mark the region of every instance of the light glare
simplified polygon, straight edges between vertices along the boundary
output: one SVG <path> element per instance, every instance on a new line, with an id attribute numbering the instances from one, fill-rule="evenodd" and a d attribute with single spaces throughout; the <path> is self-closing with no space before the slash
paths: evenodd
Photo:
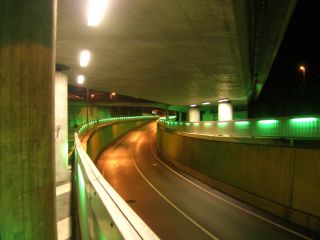
<path id="1" fill-rule="evenodd" d="M 80 54 L 80 66 L 83 67 L 87 67 L 89 63 L 91 55 L 90 51 L 88 50 L 82 50 Z"/>
<path id="2" fill-rule="evenodd" d="M 198 105 L 194 104 L 191 104 L 190 107 L 196 107 Z"/>
<path id="3" fill-rule="evenodd" d="M 79 84 L 83 84 L 85 80 L 85 77 L 82 75 L 78 75 L 77 78 L 77 83 Z"/>
<path id="4" fill-rule="evenodd" d="M 89 0 L 88 7 L 88 16 L 87 25 L 93 27 L 98 26 L 102 19 L 104 15 L 106 8 L 110 1 L 108 0 Z"/>
<path id="5" fill-rule="evenodd" d="M 222 99 L 218 99 L 218 103 L 230 102 L 229 101 L 229 99 L 228 98 L 224 98 Z"/>
<path id="6" fill-rule="evenodd" d="M 203 102 L 202 105 L 209 105 L 211 103 L 209 102 Z"/>

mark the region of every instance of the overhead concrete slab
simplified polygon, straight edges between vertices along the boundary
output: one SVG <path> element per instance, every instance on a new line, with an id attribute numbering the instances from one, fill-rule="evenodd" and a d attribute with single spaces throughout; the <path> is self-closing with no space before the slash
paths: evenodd
<path id="1" fill-rule="evenodd" d="M 228 0 L 178 0 L 174 1 L 152 0 L 111 0 L 103 21 L 98 27 L 94 28 L 86 26 L 86 0 L 65 0 L 58 3 L 57 56 L 57 62 L 70 67 L 69 84 L 76 85 L 75 76 L 80 73 L 85 75 L 87 79 L 84 86 L 99 90 L 114 91 L 122 94 L 174 105 L 186 105 L 208 101 L 215 101 L 226 97 L 232 100 L 235 105 L 246 105 L 249 98 L 254 90 L 252 74 L 252 20 L 254 2 L 241 0 L 236 1 Z M 78 59 L 80 51 L 85 48 L 92 52 L 92 59 L 89 66 L 84 69 L 80 68 Z M 281 11 L 287 12 L 286 8 Z"/>

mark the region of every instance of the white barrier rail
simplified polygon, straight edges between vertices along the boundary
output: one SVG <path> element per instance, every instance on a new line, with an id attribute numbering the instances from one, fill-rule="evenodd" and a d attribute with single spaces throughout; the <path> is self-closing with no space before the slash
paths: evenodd
<path id="1" fill-rule="evenodd" d="M 75 168 L 76 186 L 77 194 L 76 198 L 78 206 L 78 214 L 81 236 L 82 239 L 128 239 L 132 240 L 139 239 L 160 239 L 143 221 L 118 194 L 104 178 L 94 164 L 83 148 L 79 138 L 78 133 L 75 133 Z"/>

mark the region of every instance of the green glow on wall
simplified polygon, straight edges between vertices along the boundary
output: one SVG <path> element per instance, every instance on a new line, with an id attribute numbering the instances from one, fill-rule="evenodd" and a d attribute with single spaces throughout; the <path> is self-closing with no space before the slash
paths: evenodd
<path id="1" fill-rule="evenodd" d="M 307 123 L 316 122 L 317 120 L 317 118 L 311 117 L 307 118 L 296 118 L 290 119 L 291 122 L 298 123 Z"/>
<path id="2" fill-rule="evenodd" d="M 226 127 L 228 124 L 228 122 L 218 122 L 218 127 Z"/>
<path id="3" fill-rule="evenodd" d="M 198 127 L 199 125 L 200 124 L 196 122 L 192 124 L 195 126 Z"/>
<path id="4" fill-rule="evenodd" d="M 271 124 L 275 124 L 279 122 L 278 120 L 271 119 L 269 120 L 260 120 L 259 119 L 258 124 L 268 124 L 266 125 Z"/>
<path id="5" fill-rule="evenodd" d="M 208 127 L 212 125 L 213 124 L 209 122 L 205 122 L 204 125 L 204 126 Z"/>

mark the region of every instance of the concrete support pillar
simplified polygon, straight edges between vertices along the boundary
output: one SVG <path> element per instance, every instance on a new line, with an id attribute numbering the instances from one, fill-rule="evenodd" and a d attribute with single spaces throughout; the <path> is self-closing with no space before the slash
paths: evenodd
<path id="1" fill-rule="evenodd" d="M 182 112 L 183 111 L 179 110 L 179 122 L 182 122 Z"/>
<path id="2" fill-rule="evenodd" d="M 19 0 L 0 0 L 0 9 L 0 104 L 0 239 L 56 239 L 55 196 L 54 151 L 54 91 L 53 86 L 54 58 L 54 41 L 56 1 L 34 0 L 23 1 Z"/>
<path id="3" fill-rule="evenodd" d="M 218 121 L 226 121 L 233 120 L 233 108 L 231 103 L 229 102 L 222 102 L 218 104 Z"/>
<path id="4" fill-rule="evenodd" d="M 166 121 L 169 121 L 169 110 L 167 106 L 166 109 Z"/>
<path id="5" fill-rule="evenodd" d="M 194 107 L 192 108 L 190 108 L 189 111 L 189 122 L 200 122 L 200 110 L 198 108 Z"/>
<path id="6" fill-rule="evenodd" d="M 68 179 L 68 85 L 67 80 L 68 82 L 67 76 L 63 73 L 56 73 L 55 76 L 55 156 L 56 178 L 56 182 L 60 182 Z"/>

